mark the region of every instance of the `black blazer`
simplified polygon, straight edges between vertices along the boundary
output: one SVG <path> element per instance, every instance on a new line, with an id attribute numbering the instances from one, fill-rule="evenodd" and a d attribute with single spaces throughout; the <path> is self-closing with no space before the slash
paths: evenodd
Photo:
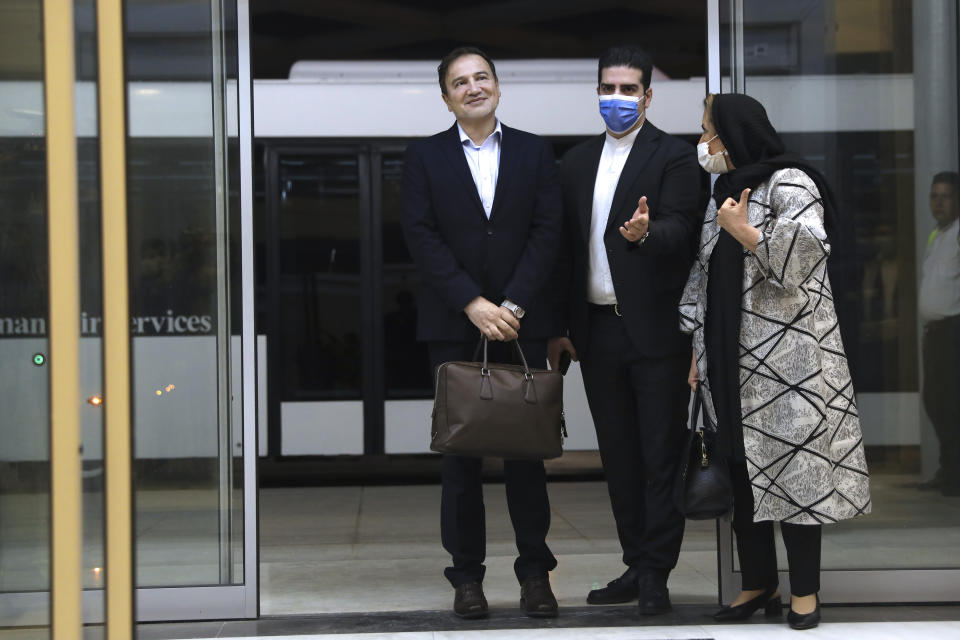
<path id="1" fill-rule="evenodd" d="M 696 253 L 703 209 L 699 206 L 701 173 L 693 146 L 663 132 L 647 120 L 643 125 L 628 156 L 615 191 L 604 239 L 618 305 L 635 348 L 647 358 L 691 352 L 690 337 L 680 332 L 678 304 Z M 558 269 L 556 295 L 559 302 L 558 316 L 574 344 L 579 356 L 585 355 L 588 325 L 587 286 L 589 267 L 589 243 L 594 186 L 605 137 L 603 133 L 576 146 L 564 155 L 561 167 L 565 229 L 565 244 L 569 257 Z M 642 245 L 630 243 L 620 235 L 618 228 L 634 214 L 640 197 L 646 195 L 650 212 L 650 234 Z"/>
<path id="2" fill-rule="evenodd" d="M 491 213 L 488 221 L 468 165 L 456 124 L 450 129 L 408 145 L 404 166 L 402 224 L 406 243 L 421 276 L 418 304 L 417 336 L 422 341 L 461 341 L 478 339 L 479 333 L 462 309 L 477 296 L 484 296 L 496 305 L 507 297 L 526 310 L 519 333 L 522 339 L 545 338 L 555 334 L 555 319 L 547 286 L 553 272 L 561 238 L 561 194 L 553 155 L 548 143 L 538 136 L 502 125 L 499 171 Z"/>

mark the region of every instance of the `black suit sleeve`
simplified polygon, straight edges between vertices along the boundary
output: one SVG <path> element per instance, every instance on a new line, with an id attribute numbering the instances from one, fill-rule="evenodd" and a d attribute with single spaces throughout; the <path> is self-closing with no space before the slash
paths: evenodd
<path id="1" fill-rule="evenodd" d="M 701 210 L 699 206 L 700 168 L 693 150 L 689 145 L 678 143 L 676 148 L 663 168 L 660 189 L 660 196 L 656 211 L 651 209 L 650 233 L 646 241 L 639 245 L 630 244 L 639 251 L 653 255 L 660 254 L 687 255 L 694 247 L 690 239 L 699 233 Z"/>
<path id="2" fill-rule="evenodd" d="M 529 232 L 524 250 L 503 293 L 509 299 L 522 307 L 530 305 L 544 288 L 552 274 L 561 239 L 562 211 L 560 187 L 553 154 L 548 144 L 544 141 L 540 141 L 541 148 L 539 153 L 535 204 Z"/>
<path id="3" fill-rule="evenodd" d="M 556 337 L 569 335 L 571 291 L 574 285 L 573 272 L 573 234 L 577 211 L 570 202 L 575 199 L 569 192 L 573 190 L 573 161 L 569 152 L 562 158 L 560 170 L 562 213 L 560 227 L 561 232 L 558 244 L 559 250 L 548 289 L 550 294 L 554 327 L 552 334 Z"/>
<path id="4" fill-rule="evenodd" d="M 445 303 L 454 310 L 461 311 L 475 298 L 481 295 L 481 288 L 460 265 L 441 235 L 436 218 L 436 213 L 431 203 L 426 170 L 417 145 L 411 145 L 405 155 L 403 189 L 402 225 L 407 246 L 426 286 L 438 293 Z"/>

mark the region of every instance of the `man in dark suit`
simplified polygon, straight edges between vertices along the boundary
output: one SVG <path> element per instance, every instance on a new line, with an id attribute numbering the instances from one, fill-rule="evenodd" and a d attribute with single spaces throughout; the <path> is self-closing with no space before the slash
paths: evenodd
<path id="1" fill-rule="evenodd" d="M 685 383 L 691 355 L 691 340 L 679 331 L 678 303 L 693 260 L 701 218 L 698 212 L 700 173 L 694 148 L 656 128 L 645 116 L 652 99 L 650 84 L 652 61 L 636 47 L 615 47 L 605 52 L 599 61 L 598 95 L 606 132 L 571 149 L 563 158 L 561 169 L 567 250 L 571 253 L 567 273 L 557 276 L 557 293 L 566 330 L 548 344 L 548 358 L 555 367 L 563 350 L 579 359 L 627 572 L 603 588 L 591 591 L 586 600 L 593 605 L 626 602 L 638 597 L 641 614 L 657 614 L 671 609 L 666 581 L 677 561 L 685 522 L 670 500 L 679 455 L 689 391 Z"/>
<path id="2" fill-rule="evenodd" d="M 403 187 L 403 228 L 407 244 L 423 280 L 418 299 L 418 339 L 428 341 L 431 364 L 470 359 L 481 333 L 491 341 L 490 360 L 511 363 L 514 356 L 507 341 L 517 338 L 529 362 L 546 363 L 546 339 L 556 332 L 547 286 L 558 254 L 562 221 L 560 189 L 550 146 L 540 137 L 502 125 L 495 116 L 500 94 L 494 63 L 480 50 L 464 46 L 449 53 L 438 67 L 441 96 L 457 121 L 449 130 L 410 144 L 406 154 Z M 445 574 L 455 589 L 454 612 L 461 617 L 474 618 L 487 616 L 487 604 L 481 585 L 485 570 L 485 527 L 480 458 L 444 455 L 442 473 L 441 532 L 443 545 L 453 558 Z M 551 518 L 542 461 L 504 460 L 504 473 L 508 505 L 519 554 L 513 569 L 521 585 L 521 606 L 530 617 L 556 617 L 558 605 L 549 585 L 548 574 L 557 564 L 545 541 Z"/>

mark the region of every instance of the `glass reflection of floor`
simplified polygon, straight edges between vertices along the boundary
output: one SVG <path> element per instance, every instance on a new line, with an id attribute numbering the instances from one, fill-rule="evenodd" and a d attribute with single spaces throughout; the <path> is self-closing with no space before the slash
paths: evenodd
<path id="1" fill-rule="evenodd" d="M 447 558 L 439 543 L 438 507 L 440 491 L 438 486 L 266 489 L 261 492 L 261 611 L 265 615 L 358 611 L 434 610 L 451 607 L 452 593 L 441 576 Z M 916 475 L 875 474 L 873 478 L 874 513 L 869 517 L 827 528 L 823 544 L 823 568 L 887 568 L 960 567 L 960 499 L 916 490 Z M 549 542 L 560 563 L 551 578 L 561 606 L 583 606 L 586 591 L 619 575 L 623 570 L 605 486 L 602 482 L 553 482 L 549 488 L 553 516 Z M 714 603 L 717 599 L 717 563 L 715 533 L 713 522 L 689 522 L 678 567 L 671 575 L 669 587 L 675 603 Z M 485 590 L 492 607 L 517 607 L 519 591 L 511 570 L 515 550 L 502 485 L 485 486 L 488 554 Z M 785 567 L 785 555 L 781 546 L 780 559 Z"/>

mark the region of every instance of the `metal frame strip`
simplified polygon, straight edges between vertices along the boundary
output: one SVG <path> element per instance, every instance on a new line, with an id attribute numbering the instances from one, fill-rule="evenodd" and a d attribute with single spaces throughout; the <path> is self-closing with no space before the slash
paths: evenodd
<path id="1" fill-rule="evenodd" d="M 104 444 L 105 478 L 105 539 L 106 631 L 108 640 L 130 639 L 134 631 L 134 575 L 132 469 L 132 432 L 131 428 L 129 302 L 126 180 L 126 113 L 123 36 L 123 9 L 121 0 L 97 0 L 98 70 L 98 111 L 102 216 L 103 351 L 105 431 Z"/>
<path id="2" fill-rule="evenodd" d="M 708 93 L 720 94 L 721 88 L 720 63 L 720 0 L 706 0 L 707 16 L 707 60 L 706 89 Z"/>
<path id="3" fill-rule="evenodd" d="M 52 636 L 60 640 L 80 640 L 82 632 L 81 582 L 82 534 L 81 454 L 79 355 L 79 271 L 77 155 L 75 121 L 75 72 L 73 2 L 69 0 L 43 0 L 44 89 L 47 177 L 49 294 L 51 525 L 51 614 Z"/>
<path id="4" fill-rule="evenodd" d="M 253 180 L 253 86 L 250 50 L 249 0 L 237 0 L 238 90 L 238 128 L 240 167 L 242 317 L 242 370 L 244 547 L 244 584 L 246 591 L 244 610 L 247 617 L 259 616 L 258 508 L 257 495 L 258 432 L 257 425 L 257 350 L 255 328 L 254 230 L 253 213 L 254 186 Z"/>
<path id="5" fill-rule="evenodd" d="M 730 38 L 731 38 L 730 58 L 731 72 L 731 93 L 745 93 L 744 40 L 744 11 L 743 0 L 730 0 L 731 8 Z"/>
<path id="6" fill-rule="evenodd" d="M 218 490 L 219 496 L 219 554 L 220 582 L 227 585 L 233 582 L 231 543 L 233 538 L 231 517 L 233 481 L 233 464 L 231 441 L 230 388 L 231 375 L 230 340 L 230 288 L 228 282 L 229 271 L 228 184 L 226 157 L 228 153 L 226 122 L 226 69 L 224 59 L 224 12 L 220 0 L 210 0 L 211 34 L 211 80 L 214 174 L 215 218 L 216 231 L 217 369 L 218 460 L 219 474 Z"/>

